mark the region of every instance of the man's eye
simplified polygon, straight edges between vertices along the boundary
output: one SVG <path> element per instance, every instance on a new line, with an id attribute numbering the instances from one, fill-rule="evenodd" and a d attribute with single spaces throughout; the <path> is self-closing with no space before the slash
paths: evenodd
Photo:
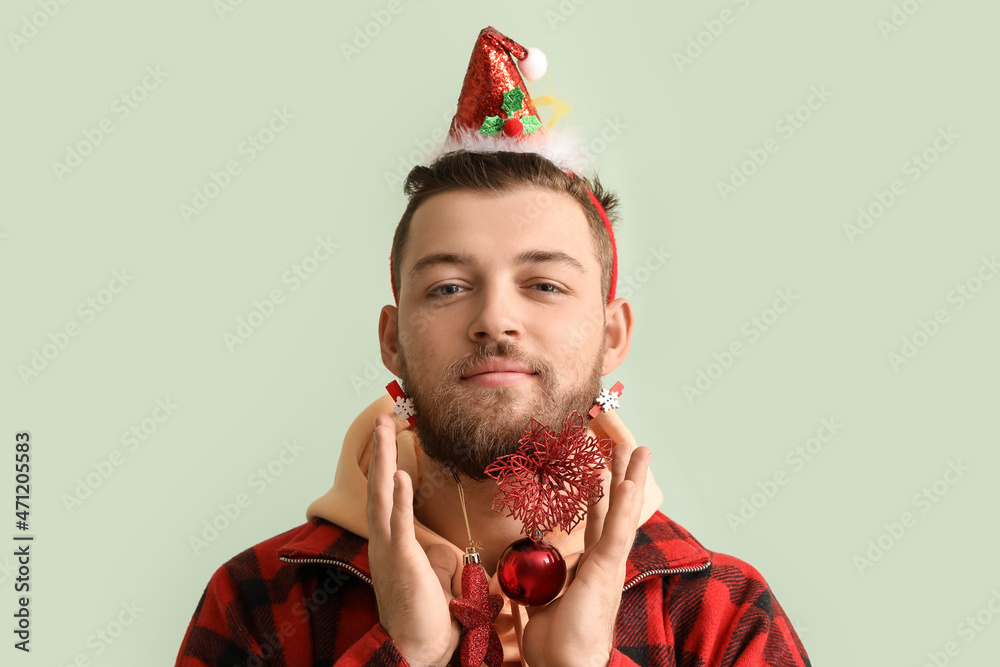
<path id="1" fill-rule="evenodd" d="M 558 293 L 562 291 L 560 288 L 553 284 L 549 283 L 538 283 L 531 286 L 537 290 L 548 293 Z"/>
<path id="2" fill-rule="evenodd" d="M 428 293 L 431 296 L 446 296 L 456 294 L 464 288 L 455 284 L 447 284 L 438 287 Z"/>

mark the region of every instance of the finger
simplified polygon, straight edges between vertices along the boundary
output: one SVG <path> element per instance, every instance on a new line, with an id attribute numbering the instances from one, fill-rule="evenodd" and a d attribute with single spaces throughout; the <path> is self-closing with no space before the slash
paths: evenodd
<path id="1" fill-rule="evenodd" d="M 390 530 L 393 543 L 399 546 L 408 546 L 411 540 L 415 540 L 414 534 L 413 513 L 412 503 L 413 499 L 412 483 L 408 474 L 404 471 L 395 471 L 392 475 L 391 482 L 393 486 L 392 499 L 392 507 L 390 515 Z"/>
<path id="2" fill-rule="evenodd" d="M 636 529 L 638 526 L 638 518 L 641 511 L 642 503 L 644 496 L 645 486 L 648 476 L 648 470 L 652 452 L 648 447 L 643 446 L 635 448 L 630 457 L 629 462 L 625 476 L 625 479 L 633 482 L 636 488 L 635 497 L 635 501 L 632 505 L 632 513 L 633 519 L 636 523 Z"/>
<path id="3" fill-rule="evenodd" d="M 646 473 L 651 453 L 648 448 L 642 447 L 637 449 L 629 459 L 624 480 L 613 489 L 608 513 L 605 519 L 603 532 L 595 550 L 595 557 L 600 559 L 602 568 L 615 571 L 622 565 L 634 539 L 642 504 Z"/>
<path id="4" fill-rule="evenodd" d="M 614 581 L 626 558 L 629 539 L 630 510 L 636 486 L 628 479 L 617 486 L 612 493 L 608 514 L 605 520 L 604 529 L 596 546 L 588 554 L 587 562 L 589 567 L 602 573 L 605 580 L 602 585 L 610 586 L 621 582 Z"/>
<path id="5" fill-rule="evenodd" d="M 597 437 L 612 439 L 615 445 L 623 443 L 628 443 L 635 448 L 636 441 L 630 430 L 626 427 L 616 412 L 613 410 L 600 413 L 597 418 L 591 420 L 589 426 L 594 432 Z"/>
<path id="6" fill-rule="evenodd" d="M 612 455 L 612 472 L 605 481 L 603 498 L 591 508 L 592 515 L 589 511 L 585 530 L 585 551 L 596 545 L 600 537 L 609 507 L 611 492 L 624 480 L 632 447 L 631 443 L 620 443 L 614 447 Z"/>
<path id="7" fill-rule="evenodd" d="M 388 417 L 380 415 L 376 420 L 372 452 L 369 464 L 368 487 L 368 510 L 370 537 L 377 539 L 390 539 L 390 515 L 393 505 L 392 497 L 393 491 L 392 476 L 396 469 L 395 458 L 395 432 Z"/>
<path id="8" fill-rule="evenodd" d="M 613 451 L 612 469 L 611 490 L 615 488 L 625 479 L 627 471 L 633 451 L 632 445 L 628 443 L 621 443 L 615 447 Z"/>
<path id="9" fill-rule="evenodd" d="M 450 601 L 453 597 L 452 581 L 458 566 L 458 562 L 454 553 L 450 548 L 443 544 L 430 544 L 426 550 L 426 554 L 431 566 L 438 578 L 446 597 Z"/>
<path id="10" fill-rule="evenodd" d="M 610 499 L 611 479 L 611 472 L 606 469 L 602 472 L 602 480 L 601 484 L 603 493 L 599 501 L 589 507 L 587 514 L 584 536 L 584 550 L 585 552 L 594 546 L 599 539 L 608 509 Z"/>

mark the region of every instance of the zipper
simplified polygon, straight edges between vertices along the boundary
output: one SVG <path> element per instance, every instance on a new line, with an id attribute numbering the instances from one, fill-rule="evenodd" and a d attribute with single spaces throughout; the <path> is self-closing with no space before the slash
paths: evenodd
<path id="1" fill-rule="evenodd" d="M 279 560 L 289 563 L 307 563 L 324 564 L 336 566 L 353 574 L 367 583 L 372 586 L 372 579 L 364 574 L 356 568 L 344 562 L 327 559 L 315 558 L 291 558 L 283 556 L 279 556 Z"/>
<path id="2" fill-rule="evenodd" d="M 639 582 L 652 576 L 661 575 L 670 575 L 694 572 L 702 571 L 710 567 L 711 562 L 710 560 L 698 566 L 692 566 L 669 569 L 661 569 L 645 572 L 625 584 L 622 590 L 624 592 L 633 587 Z"/>
<path id="3" fill-rule="evenodd" d="M 641 574 L 624 585 L 623 592 L 627 591 L 638 583 L 652 576 L 662 576 L 702 571 L 711 566 L 711 560 L 700 565 L 677 568 L 652 570 Z M 280 561 L 300 564 L 305 563 L 324 564 L 336 566 L 353 574 L 372 586 L 372 580 L 356 568 L 344 562 L 327 559 L 313 558 L 291 558 L 284 556 L 279 556 Z"/>

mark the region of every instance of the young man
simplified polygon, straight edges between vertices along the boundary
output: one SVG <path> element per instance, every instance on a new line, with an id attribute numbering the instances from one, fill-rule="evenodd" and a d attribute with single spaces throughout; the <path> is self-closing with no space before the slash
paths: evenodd
<path id="1" fill-rule="evenodd" d="M 410 173 L 404 189 L 411 198 L 396 231 L 390 263 L 395 304 L 381 309 L 379 333 L 384 365 L 401 379 L 409 401 L 384 396 L 365 409 L 347 431 L 332 490 L 308 506 L 306 523 L 239 554 L 216 571 L 197 607 L 177 659 L 177 665 L 457 665 L 475 653 L 479 665 L 487 642 L 503 649 L 486 653 L 485 664 L 545 666 L 666 665 L 807 666 L 809 659 L 789 621 L 759 573 L 741 560 L 710 551 L 658 510 L 663 496 L 648 470 L 650 448 L 639 447 L 614 411 L 593 411 L 602 380 L 627 357 L 634 323 L 629 301 L 614 297 L 617 260 L 612 229 L 616 200 L 599 185 L 565 168 L 541 143 L 523 141 L 523 128 L 509 146 L 470 144 Z M 474 540 L 493 595 L 500 593 L 496 566 L 505 547 L 522 536 L 522 522 L 491 509 L 499 487 L 485 469 L 515 450 L 531 418 L 558 430 L 571 412 L 598 415 L 588 423 L 588 433 L 613 441 L 612 470 L 603 477 L 604 494 L 574 529 L 546 534 L 566 560 L 570 576 L 556 600 L 528 609 L 499 596 L 478 615 L 456 615 L 448 603 L 463 595 L 462 550 Z M 489 122 L 492 104 L 470 78 L 482 77 L 474 55 L 462 97 L 487 108 L 460 108 L 452 134 L 461 143 L 463 128 Z M 530 128 L 531 103 L 511 107 L 509 91 L 524 88 L 519 76 L 490 64 L 494 89 L 504 93 L 505 115 Z M 527 51 L 488 27 L 476 47 L 494 64 L 498 48 L 522 60 Z"/>

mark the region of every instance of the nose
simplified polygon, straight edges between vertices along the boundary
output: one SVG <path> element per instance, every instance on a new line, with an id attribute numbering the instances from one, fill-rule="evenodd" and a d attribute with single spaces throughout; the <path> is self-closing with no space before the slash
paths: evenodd
<path id="1" fill-rule="evenodd" d="M 516 300 L 515 295 L 497 286 L 486 286 L 479 291 L 476 314 L 469 328 L 469 336 L 472 341 L 480 344 L 492 340 L 511 339 L 520 339 L 523 335 L 523 327 L 515 307 Z"/>

